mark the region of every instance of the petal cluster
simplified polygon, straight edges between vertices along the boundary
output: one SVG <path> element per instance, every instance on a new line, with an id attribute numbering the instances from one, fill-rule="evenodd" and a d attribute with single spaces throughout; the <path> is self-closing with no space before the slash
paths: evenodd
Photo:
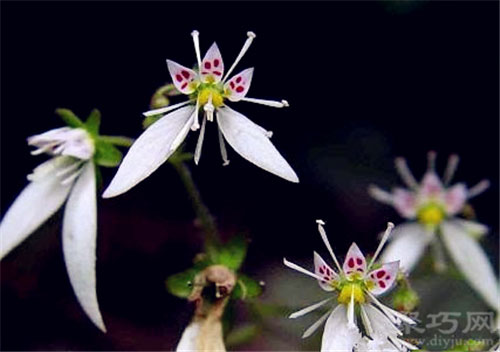
<path id="1" fill-rule="evenodd" d="M 276 101 L 251 98 L 247 97 L 253 75 L 254 69 L 248 68 L 228 78 L 251 45 L 255 37 L 254 33 L 248 31 L 248 37 L 235 61 L 226 73 L 224 62 L 217 44 L 213 43 L 202 60 L 200 54 L 198 31 L 192 33 L 199 68 L 194 70 L 167 59 L 167 66 L 173 83 L 178 91 L 190 98 L 185 102 L 145 112 L 145 116 L 161 116 L 158 121 L 149 127 L 136 141 L 129 150 L 112 182 L 103 194 L 104 198 L 116 196 L 127 191 L 147 177 L 169 158 L 182 143 L 190 131 L 200 131 L 194 155 L 195 164 L 199 162 L 201 155 L 207 121 L 217 123 L 221 155 L 225 166 L 229 163 L 225 143 L 228 142 L 230 146 L 244 158 L 267 171 L 292 182 L 298 182 L 298 177 L 290 166 L 270 141 L 272 133 L 251 121 L 240 113 L 227 106 L 226 102 L 245 101 L 280 108 L 288 106 L 286 100 Z M 200 114 L 202 119 L 200 124 Z"/>
<path id="2" fill-rule="evenodd" d="M 488 232 L 488 227 L 476 222 L 458 218 L 457 215 L 462 212 L 467 201 L 481 193 L 488 188 L 489 182 L 485 179 L 469 189 L 462 183 L 449 186 L 459 161 L 458 156 L 451 155 L 442 178 L 435 173 L 435 163 L 436 155 L 433 151 L 428 154 L 428 169 L 420 183 L 416 181 L 403 158 L 396 159 L 396 168 L 409 189 L 395 188 L 391 194 L 375 186 L 371 186 L 369 190 L 371 195 L 376 199 L 382 202 L 393 206 L 401 216 L 411 221 L 397 226 L 394 232 L 393 239 L 382 255 L 382 260 L 387 261 L 400 260 L 402 269 L 411 272 L 428 247 L 432 247 L 435 254 L 436 269 L 441 270 L 446 267 L 445 257 L 441 244 L 442 242 L 449 255 L 471 286 L 493 309 L 497 310 L 500 297 L 500 291 L 497 279 L 492 266 L 486 254 L 479 244 L 477 240 Z M 437 236 L 441 236 L 441 240 L 437 240 Z"/>
<path id="3" fill-rule="evenodd" d="M 28 144 L 38 147 L 32 154 L 48 153 L 54 157 L 35 168 L 32 174 L 28 175 L 30 182 L 19 195 L 6 213 L 0 225 L 0 258 L 2 258 L 31 234 L 59 209 L 67 200 L 64 212 L 62 236 L 64 258 L 71 283 L 78 300 L 86 313 L 97 327 L 105 332 L 105 327 L 99 310 L 95 288 L 95 270 L 96 224 L 97 218 L 95 165 L 92 159 L 95 149 L 93 140 L 85 129 L 64 127 L 28 138 Z"/>
<path id="4" fill-rule="evenodd" d="M 402 334 L 398 328 L 403 322 L 414 324 L 412 320 L 404 315 L 382 304 L 376 297 L 387 292 L 394 286 L 399 268 L 399 262 L 386 263 L 373 269 L 375 261 L 388 238 L 394 225 L 390 223 L 378 248 L 371 261 L 367 263 L 366 258 L 355 243 L 351 244 L 342 266 L 335 255 L 323 227 L 324 223 L 318 219 L 318 230 L 334 262 L 336 269 L 333 269 L 314 251 L 314 272 L 309 271 L 295 264 L 284 259 L 284 264 L 293 269 L 315 278 L 322 289 L 326 291 L 335 293 L 336 297 L 329 298 L 291 314 L 289 318 L 297 318 L 313 311 L 327 304 L 336 298 L 338 305 L 331 309 L 309 328 L 305 331 L 303 338 L 308 337 L 326 321 L 322 342 L 321 351 L 373 351 L 385 348 L 396 351 L 404 351 L 417 348 L 401 339 Z M 363 326 L 362 331 L 359 324 Z"/>

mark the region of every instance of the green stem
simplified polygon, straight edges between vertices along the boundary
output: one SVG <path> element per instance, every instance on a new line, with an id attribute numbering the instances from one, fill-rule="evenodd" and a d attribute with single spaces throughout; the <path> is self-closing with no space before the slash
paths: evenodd
<path id="1" fill-rule="evenodd" d="M 219 244 L 219 237 L 216 225 L 213 217 L 208 209 L 202 200 L 201 195 L 195 184 L 190 170 L 186 164 L 182 161 L 172 160 L 171 163 L 178 173 L 185 187 L 193 206 L 193 207 L 198 219 L 200 220 L 201 226 L 205 234 L 205 250 L 210 259 L 214 260 L 217 252 L 216 251 Z"/>

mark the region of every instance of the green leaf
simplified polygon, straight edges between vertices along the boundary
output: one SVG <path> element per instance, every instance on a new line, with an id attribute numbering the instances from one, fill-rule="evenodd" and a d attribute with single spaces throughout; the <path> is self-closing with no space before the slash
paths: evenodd
<path id="1" fill-rule="evenodd" d="M 85 123 L 85 128 L 86 126 L 87 131 L 93 135 L 98 135 L 101 119 L 101 114 L 99 110 L 95 109 L 93 109 L 87 119 Z"/>
<path id="2" fill-rule="evenodd" d="M 236 328 L 230 331 L 225 340 L 226 347 L 230 348 L 247 343 L 251 341 L 258 336 L 261 330 L 256 324 L 252 324 L 250 323 Z"/>
<path id="3" fill-rule="evenodd" d="M 98 138 L 96 144 L 96 151 L 94 156 L 94 160 L 97 165 L 105 167 L 115 167 L 121 163 L 122 157 L 122 153 L 116 147 L 109 143 L 104 142 Z"/>
<path id="4" fill-rule="evenodd" d="M 238 299 L 245 300 L 255 298 L 261 295 L 263 291 L 263 287 L 255 280 L 247 276 L 242 274 L 238 274 L 237 283 L 233 291 L 232 296 L 233 298 Z"/>
<path id="5" fill-rule="evenodd" d="M 62 108 L 57 108 L 59 109 L 56 109 L 55 113 L 60 116 L 65 123 L 70 127 L 76 128 L 80 127 L 84 127 L 84 124 L 71 110 Z"/>
<path id="6" fill-rule="evenodd" d="M 129 147 L 134 143 L 134 139 L 132 138 L 127 137 L 123 136 L 111 136 L 101 135 L 98 139 L 104 142 L 112 144 L 116 146 L 125 147 Z"/>
<path id="7" fill-rule="evenodd" d="M 162 116 L 161 113 L 160 115 L 156 115 L 148 116 L 144 119 L 142 124 L 144 129 L 146 129 L 159 120 Z"/>
<path id="8" fill-rule="evenodd" d="M 174 295 L 181 298 L 187 298 L 191 294 L 193 281 L 196 275 L 199 271 L 195 269 L 191 268 L 183 272 L 175 274 L 167 278 L 166 283 L 166 287 L 169 292 Z"/>
<path id="9" fill-rule="evenodd" d="M 245 236 L 240 234 L 234 237 L 230 240 L 218 251 L 217 258 L 217 263 L 225 266 L 235 271 L 239 269 L 243 263 L 247 252 L 247 242 Z"/>

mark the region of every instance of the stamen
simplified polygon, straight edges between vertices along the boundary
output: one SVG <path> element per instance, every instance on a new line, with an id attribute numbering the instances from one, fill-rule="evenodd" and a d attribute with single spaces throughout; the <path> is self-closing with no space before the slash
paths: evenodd
<path id="1" fill-rule="evenodd" d="M 73 163 L 66 167 L 59 170 L 56 174 L 57 177 L 61 177 L 70 173 L 78 168 L 84 161 L 82 160 Z"/>
<path id="2" fill-rule="evenodd" d="M 225 166 L 229 165 L 229 161 L 230 162 L 228 158 L 227 151 L 225 144 L 224 138 L 221 131 L 219 127 L 218 126 L 218 131 L 219 143 L 221 154 L 223 161 L 223 166 Z"/>
<path id="3" fill-rule="evenodd" d="M 281 102 L 270 100 L 251 98 L 245 97 L 241 99 L 241 101 L 245 101 L 253 103 L 260 104 L 272 107 L 281 108 L 285 107 L 289 107 L 289 103 L 285 100 L 281 100 Z"/>
<path id="4" fill-rule="evenodd" d="M 184 102 L 172 105 L 157 109 L 148 111 L 143 113 L 143 114 L 145 117 L 157 115 L 165 113 L 173 110 L 190 103 L 190 101 L 189 100 Z"/>
<path id="5" fill-rule="evenodd" d="M 379 202 L 391 205 L 393 204 L 393 196 L 392 194 L 388 192 L 383 190 L 377 186 L 373 185 L 368 186 L 368 191 L 369 195 Z"/>
<path id="6" fill-rule="evenodd" d="M 390 222 L 388 222 L 387 227 L 381 241 L 380 242 L 378 247 L 367 268 L 367 272 L 368 271 L 374 263 L 388 239 L 391 233 L 394 228 L 394 224 Z"/>
<path id="7" fill-rule="evenodd" d="M 205 130 L 206 122 L 206 118 L 203 118 L 201 127 L 197 143 L 195 150 L 194 159 L 195 164 L 198 165 L 200 157 L 201 157 L 202 145 L 203 145 Z"/>
<path id="8" fill-rule="evenodd" d="M 407 186 L 413 189 L 418 189 L 418 184 L 408 167 L 407 163 L 405 159 L 401 157 L 399 157 L 395 159 L 395 166 L 402 179 Z"/>
<path id="9" fill-rule="evenodd" d="M 324 243 L 328 250 L 336 266 L 339 271 L 339 274 L 343 272 L 341 267 L 334 253 L 330 244 L 323 226 L 326 223 L 322 220 L 315 220 L 318 225 L 318 230 Z"/>
<path id="10" fill-rule="evenodd" d="M 302 338 L 306 338 L 312 335 L 324 322 L 329 316 L 332 312 L 332 310 L 330 310 L 327 312 L 322 316 L 312 325 L 306 330 L 302 336 Z"/>
<path id="11" fill-rule="evenodd" d="M 449 184 L 457 168 L 459 161 L 459 156 L 455 154 L 454 154 L 449 157 L 447 166 L 445 170 L 443 178 L 443 182 L 445 186 Z"/>
<path id="12" fill-rule="evenodd" d="M 489 188 L 490 184 L 489 180 L 482 180 L 477 184 L 468 190 L 468 191 L 467 195 L 468 199 L 472 198 L 482 193 L 488 188 Z"/>
<path id="13" fill-rule="evenodd" d="M 354 289 L 355 288 L 351 287 L 351 298 L 347 308 L 347 313 L 348 327 L 351 328 L 351 329 L 356 327 L 355 323 L 354 322 Z"/>
<path id="14" fill-rule="evenodd" d="M 70 175 L 66 178 L 61 181 L 61 185 L 67 185 L 70 183 L 71 183 L 82 173 L 83 169 L 84 168 L 79 168 L 79 169 Z"/>
<path id="15" fill-rule="evenodd" d="M 213 122 L 213 114 L 215 110 L 215 109 L 212 103 L 212 94 L 211 92 L 208 98 L 208 101 L 204 106 L 203 108 L 206 114 L 208 121 Z"/>
<path id="16" fill-rule="evenodd" d="M 322 306 L 333 299 L 334 298 L 328 298 L 319 302 L 309 306 L 293 313 L 289 316 L 290 319 L 294 319 L 300 317 L 309 313 L 313 311 Z"/>
<path id="17" fill-rule="evenodd" d="M 222 83 L 224 83 L 230 74 L 245 54 L 249 48 L 253 40 L 256 36 L 253 32 L 250 31 L 246 33 L 248 37 L 242 48 L 235 61 L 230 68 L 222 81 Z"/>
<path id="18" fill-rule="evenodd" d="M 194 114 L 194 120 L 192 125 L 191 126 L 191 130 L 194 131 L 198 130 L 200 128 L 198 115 L 199 107 L 199 99 L 197 99 Z"/>
<path id="19" fill-rule="evenodd" d="M 434 171 L 435 169 L 435 163 L 437 155 L 438 154 L 434 151 L 429 151 L 428 154 L 428 171 Z"/>
<path id="20" fill-rule="evenodd" d="M 365 291 L 367 294 L 378 307 L 392 320 L 394 320 L 393 322 L 399 325 L 401 321 L 403 321 L 411 325 L 417 324 L 416 323 L 416 322 L 410 318 L 403 314 L 388 307 L 384 305 L 379 301 L 376 298 L 373 294 L 368 291 Z"/>
<path id="21" fill-rule="evenodd" d="M 193 30 L 191 34 L 192 35 L 194 44 L 197 61 L 198 65 L 198 69 L 201 70 L 201 58 L 199 42 L 199 33 L 197 30 Z"/>
<path id="22" fill-rule="evenodd" d="M 290 268 L 300 272 L 304 274 L 312 277 L 318 280 L 322 281 L 323 279 L 323 278 L 305 269 L 298 265 L 288 261 L 287 261 L 285 257 L 283 260 L 284 264 Z"/>
<path id="23" fill-rule="evenodd" d="M 365 310 L 362 303 L 361 305 L 360 303 L 360 311 L 361 319 L 366 330 L 368 336 L 372 337 L 373 333 L 373 329 L 371 323 Z"/>

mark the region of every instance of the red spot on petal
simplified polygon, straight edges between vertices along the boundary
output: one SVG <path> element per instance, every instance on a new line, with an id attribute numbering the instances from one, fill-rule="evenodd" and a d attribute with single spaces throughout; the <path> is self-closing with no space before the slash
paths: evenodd
<path id="1" fill-rule="evenodd" d="M 357 271 L 359 272 L 363 272 L 363 269 L 362 268 L 358 268 Z"/>
<path id="2" fill-rule="evenodd" d="M 390 280 L 391 278 L 390 274 L 389 276 L 388 274 L 385 279 L 386 280 Z"/>
<path id="3" fill-rule="evenodd" d="M 218 76 L 221 76 L 223 74 L 219 71 L 214 71 L 213 73 Z"/>
<path id="4" fill-rule="evenodd" d="M 348 261 L 348 267 L 353 268 L 355 264 L 354 261 L 353 257 L 352 259 L 351 257 Z"/>
<path id="5" fill-rule="evenodd" d="M 326 281 L 322 280 L 321 282 L 324 284 L 326 284 Z"/>
<path id="6" fill-rule="evenodd" d="M 183 85 L 182 83 L 181 89 L 185 89 L 187 87 L 188 83 L 186 81 Z"/>
<path id="7" fill-rule="evenodd" d="M 214 67 L 218 67 L 220 63 L 221 62 L 217 59 L 214 59 L 213 62 Z"/>
<path id="8" fill-rule="evenodd" d="M 377 278 L 381 278 L 387 273 L 383 270 L 379 271 L 376 273 L 377 277 Z"/>
<path id="9" fill-rule="evenodd" d="M 320 273 L 323 274 L 324 274 L 324 272 L 323 267 L 320 267 L 319 270 Z"/>
<path id="10" fill-rule="evenodd" d="M 205 74 L 209 74 L 209 72 L 207 71 L 202 71 L 202 74 L 207 75 Z"/>
<path id="11" fill-rule="evenodd" d="M 381 288 L 385 288 L 386 286 L 385 282 L 381 281 L 378 282 L 378 283 Z"/>
<path id="12" fill-rule="evenodd" d="M 178 73 L 175 77 L 178 82 L 181 82 L 183 79 L 181 75 L 179 74 Z"/>
<path id="13" fill-rule="evenodd" d="M 190 73 L 188 71 L 184 70 L 182 70 L 181 73 L 183 77 L 187 79 L 188 78 L 190 77 Z"/>
<path id="14" fill-rule="evenodd" d="M 242 93 L 244 91 L 244 87 L 243 86 L 239 86 L 236 88 L 236 92 L 238 93 Z"/>
<path id="15" fill-rule="evenodd" d="M 210 61 L 209 63 L 208 61 L 204 63 L 205 70 L 206 69 L 211 69 L 211 66 Z"/>
<path id="16" fill-rule="evenodd" d="M 242 77 L 240 76 L 236 78 L 236 83 L 240 83 L 242 79 Z"/>
<path id="17" fill-rule="evenodd" d="M 361 258 L 357 258 L 356 261 L 357 265 L 362 265 L 363 262 Z"/>
<path id="18" fill-rule="evenodd" d="M 230 83 L 231 90 L 232 89 L 236 88 L 235 87 L 235 84 L 232 80 Z"/>

